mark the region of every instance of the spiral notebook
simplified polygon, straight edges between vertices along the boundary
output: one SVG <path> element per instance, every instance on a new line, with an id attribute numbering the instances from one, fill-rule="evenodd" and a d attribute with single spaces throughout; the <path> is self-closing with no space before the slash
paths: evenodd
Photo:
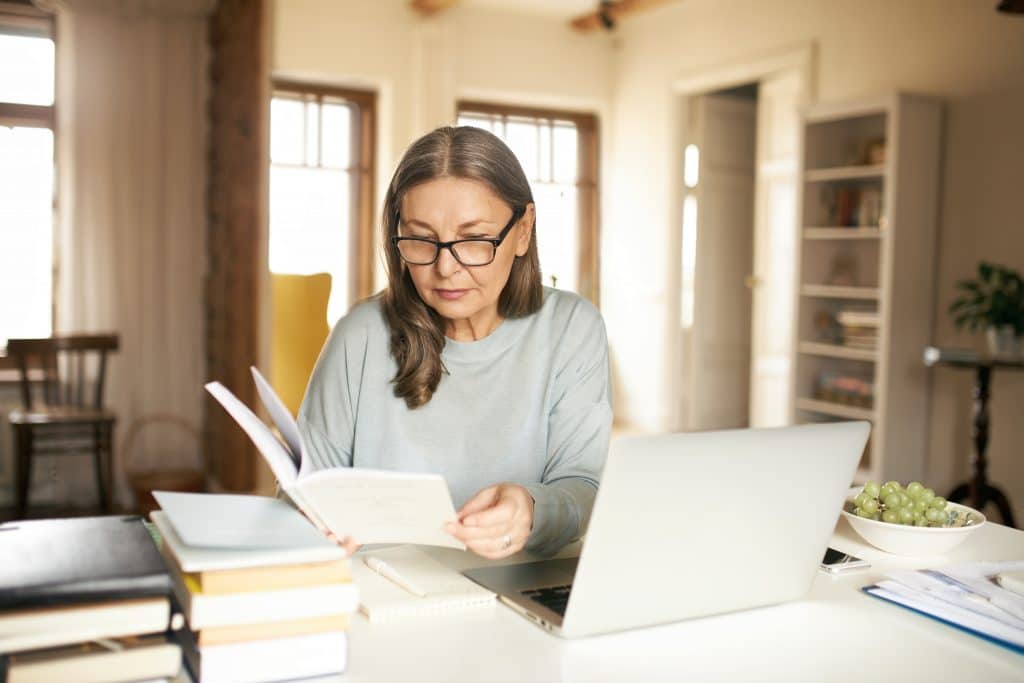
<path id="1" fill-rule="evenodd" d="M 420 598 L 374 572 L 357 555 L 352 564 L 353 579 L 358 586 L 360 598 L 360 610 L 372 622 L 431 615 L 449 611 L 494 605 L 495 594 L 463 576 L 457 571 L 447 567 L 414 546 L 398 546 L 377 550 L 366 551 L 367 555 L 381 559 L 403 577 L 422 589 L 427 594 Z"/>

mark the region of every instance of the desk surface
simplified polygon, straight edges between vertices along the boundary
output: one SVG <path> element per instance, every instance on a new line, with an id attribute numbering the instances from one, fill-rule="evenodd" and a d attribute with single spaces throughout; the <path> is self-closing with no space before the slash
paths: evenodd
<path id="1" fill-rule="evenodd" d="M 948 681 L 1024 681 L 1024 656 L 860 593 L 860 589 L 895 568 L 916 568 L 976 560 L 1024 559 L 1024 533 L 991 522 L 950 555 L 929 560 L 890 556 L 865 544 L 843 518 L 839 520 L 832 546 L 871 561 L 872 569 L 836 579 L 819 571 L 807 599 L 793 603 L 579 640 L 565 640 L 548 634 L 502 605 L 435 617 L 371 625 L 360 614 L 351 629 L 349 670 L 341 680 L 347 683 L 389 681 L 766 681 Z M 430 552 L 448 565 L 461 569 L 485 563 L 472 554 L 432 548 Z"/>

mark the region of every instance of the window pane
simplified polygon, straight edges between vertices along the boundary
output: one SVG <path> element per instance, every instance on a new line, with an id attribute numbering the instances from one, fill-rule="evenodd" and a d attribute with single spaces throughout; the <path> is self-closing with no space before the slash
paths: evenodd
<path id="1" fill-rule="evenodd" d="M 53 133 L 48 129 L 0 126 L 0 245 L 0 291 L 9 293 L 0 297 L 0 345 L 6 345 L 7 338 L 44 337 L 51 335 L 52 258 Z"/>
<path id="2" fill-rule="evenodd" d="M 553 137 L 553 173 L 555 182 L 576 183 L 578 175 L 578 132 L 575 125 L 559 123 L 554 126 Z"/>
<path id="3" fill-rule="evenodd" d="M 534 123 L 511 119 L 507 122 L 505 141 L 519 160 L 528 179 L 532 180 L 538 177 L 538 127 Z"/>
<path id="4" fill-rule="evenodd" d="M 302 164 L 304 159 L 304 104 L 299 100 L 275 97 L 271 103 L 271 161 L 275 163 Z"/>
<path id="5" fill-rule="evenodd" d="M 500 136 L 500 132 L 496 128 L 494 118 L 481 114 L 460 114 L 457 123 L 460 126 L 473 126 L 485 129 Z"/>
<path id="6" fill-rule="evenodd" d="M 352 131 L 351 109 L 348 105 L 334 104 L 324 104 L 321 109 L 322 123 L 322 133 L 321 164 L 326 167 L 337 168 L 348 168 L 351 164 L 351 152 L 350 148 Z"/>
<path id="7" fill-rule="evenodd" d="M 0 33 L 0 101 L 14 103 L 40 105 L 52 105 L 54 101 L 54 42 L 50 39 L 44 38 L 4 35 Z"/>
<path id="8" fill-rule="evenodd" d="M 578 291 L 579 236 L 578 217 L 578 193 L 574 185 L 564 185 L 536 183 L 533 188 L 537 214 L 537 242 L 544 285 L 572 291 Z"/>
<path id="9" fill-rule="evenodd" d="M 351 226 L 350 175 L 347 171 L 312 168 L 272 167 L 270 173 L 270 231 L 269 260 L 270 270 L 275 273 L 308 274 L 327 272 L 333 277 L 328 310 L 328 324 L 332 324 L 347 311 L 349 298 L 350 259 L 349 240 Z"/>
<path id="10" fill-rule="evenodd" d="M 305 102 L 306 112 L 305 153 L 305 164 L 311 166 L 316 166 L 320 165 L 319 149 L 319 122 L 320 108 L 318 103 L 314 101 L 309 101 Z"/>

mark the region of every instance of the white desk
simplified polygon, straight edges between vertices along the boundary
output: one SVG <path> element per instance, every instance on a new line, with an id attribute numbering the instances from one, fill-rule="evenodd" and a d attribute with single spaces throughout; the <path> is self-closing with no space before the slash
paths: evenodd
<path id="1" fill-rule="evenodd" d="M 918 683 L 1024 681 L 1024 656 L 860 593 L 860 588 L 881 578 L 885 571 L 897 568 L 917 568 L 974 560 L 1024 559 L 1024 532 L 989 523 L 949 556 L 927 560 L 893 557 L 866 545 L 841 518 L 832 546 L 870 560 L 873 568 L 838 579 L 819 573 L 807 598 L 799 602 L 579 640 L 564 640 L 545 632 L 502 605 L 441 616 L 371 625 L 360 615 L 353 620 L 348 673 L 336 680 L 349 682 L 480 681 L 837 681 Z M 474 555 L 438 549 L 430 552 L 449 565 L 462 569 L 485 563 Z"/>

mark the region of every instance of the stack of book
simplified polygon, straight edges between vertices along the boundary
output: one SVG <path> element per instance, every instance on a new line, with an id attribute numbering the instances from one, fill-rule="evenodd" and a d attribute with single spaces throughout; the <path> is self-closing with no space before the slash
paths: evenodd
<path id="1" fill-rule="evenodd" d="M 164 510 L 150 514 L 161 536 L 161 551 L 171 571 L 177 603 L 188 626 L 177 633 L 188 668 L 195 683 L 252 683 L 312 677 L 343 672 L 347 665 L 349 619 L 358 607 L 358 594 L 351 580 L 351 566 L 342 549 L 319 534 L 299 513 L 280 500 L 243 496 L 206 496 L 207 500 L 230 503 L 249 498 L 270 511 L 250 517 L 250 524 L 275 526 L 274 518 L 292 516 L 311 531 L 310 542 L 275 546 L 272 538 L 261 548 L 246 532 L 221 534 L 226 546 L 189 544 L 182 538 L 190 536 L 189 519 L 176 526 L 182 516 L 171 517 L 163 499 Z M 204 521 L 216 532 L 209 516 Z M 228 518 L 241 519 L 240 515 L 224 514 Z"/>
<path id="2" fill-rule="evenodd" d="M 870 377 L 835 371 L 836 372 L 823 372 L 819 375 L 815 392 L 815 398 L 828 402 L 870 409 L 873 407 L 874 382 Z"/>
<path id="3" fill-rule="evenodd" d="M 98 517 L 10 522 L 0 528 L 0 680 L 5 672 L 8 683 L 75 681 L 79 683 L 111 683 L 172 678 L 180 673 L 182 657 L 180 647 L 166 636 L 171 622 L 171 580 L 147 529 L 139 517 Z"/>
<path id="4" fill-rule="evenodd" d="M 836 319 L 841 329 L 842 342 L 844 346 L 857 349 L 872 350 L 877 349 L 879 317 L 877 310 L 845 309 L 837 312 Z"/>

